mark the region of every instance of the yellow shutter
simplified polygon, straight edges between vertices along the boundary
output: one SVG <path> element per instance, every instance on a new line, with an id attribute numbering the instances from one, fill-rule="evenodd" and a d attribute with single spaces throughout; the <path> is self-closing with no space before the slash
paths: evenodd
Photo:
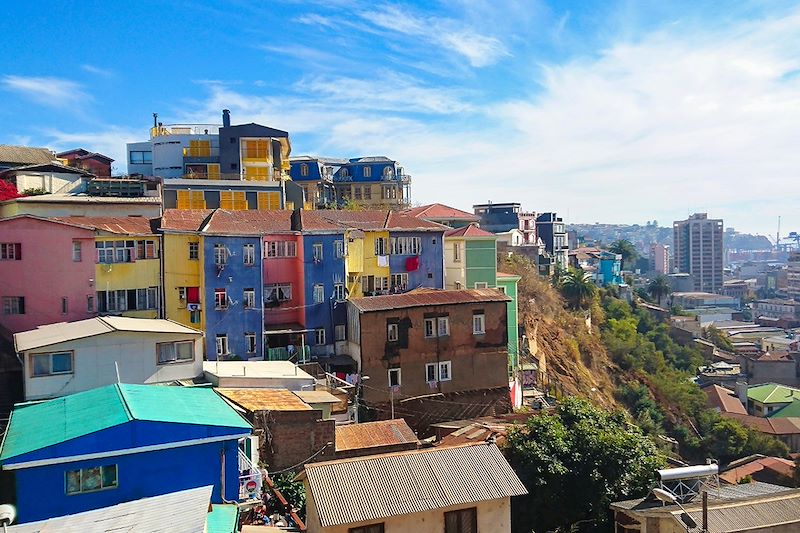
<path id="1" fill-rule="evenodd" d="M 220 191 L 220 206 L 222 209 L 233 210 L 233 191 Z"/>
<path id="2" fill-rule="evenodd" d="M 194 157 L 210 157 L 210 140 L 191 140 L 187 156 Z"/>
<path id="3" fill-rule="evenodd" d="M 177 209 L 181 209 L 183 210 L 191 208 L 190 199 L 190 191 L 184 190 L 177 190 Z"/>
<path id="4" fill-rule="evenodd" d="M 246 198 L 246 193 L 243 191 L 238 191 L 233 193 L 233 210 L 247 210 L 248 206 Z"/>
<path id="5" fill-rule="evenodd" d="M 208 179 L 216 180 L 220 179 L 220 165 L 218 164 L 209 164 L 208 167 Z"/>
<path id="6" fill-rule="evenodd" d="M 257 197 L 258 199 L 258 203 L 257 205 L 259 210 L 280 210 L 280 192 L 259 192 Z"/>
<path id="7" fill-rule="evenodd" d="M 204 195 L 204 191 L 190 191 L 191 195 L 190 196 L 190 201 L 191 209 L 205 209 L 206 207 Z"/>
<path id="8" fill-rule="evenodd" d="M 289 210 L 294 210 L 294 202 L 292 201 L 287 201 L 285 204 L 286 209 Z"/>
<path id="9" fill-rule="evenodd" d="M 253 181 L 267 181 L 269 178 L 269 167 L 259 166 L 245 166 L 245 179 Z"/>

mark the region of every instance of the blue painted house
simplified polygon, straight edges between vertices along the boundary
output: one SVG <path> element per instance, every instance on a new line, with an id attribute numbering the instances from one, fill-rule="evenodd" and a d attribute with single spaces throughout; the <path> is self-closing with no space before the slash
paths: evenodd
<path id="1" fill-rule="evenodd" d="M 623 283 L 623 278 L 621 272 L 622 255 L 602 250 L 598 255 L 599 259 L 596 276 L 597 282 L 603 286 L 614 285 L 619 285 Z"/>
<path id="2" fill-rule="evenodd" d="M 240 500 L 240 461 L 239 440 L 250 436 L 252 427 L 210 388 L 116 384 L 39 403 L 15 406 L 0 451 L 0 480 L 7 492 L 13 493 L 20 523 L 35 521 L 111 506 L 121 503 L 198 487 L 213 486 L 211 501 L 215 503 Z"/>
<path id="3" fill-rule="evenodd" d="M 445 228 L 440 229 L 430 229 L 423 231 L 396 230 L 390 229 L 390 248 L 389 263 L 391 276 L 390 281 L 390 288 L 395 292 L 403 292 L 423 287 L 444 289 L 444 271 L 443 246 L 444 232 Z"/>
<path id="4" fill-rule="evenodd" d="M 243 360 L 251 358 L 263 358 L 263 322 L 262 299 L 263 288 L 261 239 L 259 235 L 232 235 L 221 233 L 229 229 L 216 223 L 215 218 L 225 213 L 217 210 L 205 228 L 203 241 L 205 263 L 204 268 L 206 312 L 206 353 L 209 360 L 229 359 L 235 356 Z"/>

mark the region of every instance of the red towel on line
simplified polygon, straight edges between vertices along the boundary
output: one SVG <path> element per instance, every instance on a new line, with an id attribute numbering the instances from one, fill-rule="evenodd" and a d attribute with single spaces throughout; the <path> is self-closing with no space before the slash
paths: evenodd
<path id="1" fill-rule="evenodd" d="M 418 270 L 420 265 L 420 258 L 417 256 L 407 258 L 406 263 L 406 271 L 411 272 Z"/>

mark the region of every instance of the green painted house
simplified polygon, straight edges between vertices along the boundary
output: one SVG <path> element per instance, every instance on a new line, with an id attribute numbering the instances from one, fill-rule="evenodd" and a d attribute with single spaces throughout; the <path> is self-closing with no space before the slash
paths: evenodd
<path id="1" fill-rule="evenodd" d="M 519 337 L 518 314 L 518 283 L 522 278 L 517 275 L 501 272 L 497 272 L 497 288 L 501 289 L 505 294 L 511 298 L 507 305 L 508 341 L 509 362 L 510 370 L 517 368 L 519 361 Z"/>
<path id="2" fill-rule="evenodd" d="M 747 409 L 749 414 L 762 417 L 768 417 L 781 411 L 795 402 L 800 399 L 800 389 L 795 388 L 773 383 L 766 384 L 749 387 L 747 391 Z M 787 410 L 787 415 L 782 416 L 791 416 Z"/>

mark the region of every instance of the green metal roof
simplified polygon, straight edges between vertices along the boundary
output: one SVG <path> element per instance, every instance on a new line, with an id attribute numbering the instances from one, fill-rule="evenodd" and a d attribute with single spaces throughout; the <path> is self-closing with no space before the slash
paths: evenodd
<path id="1" fill-rule="evenodd" d="M 149 385 L 115 384 L 43 402 L 15 406 L 0 453 L 0 461 L 74 439 L 134 420 L 218 426 L 250 429 L 251 425 L 241 417 L 210 388 L 200 387 L 160 387 Z"/>
<path id="2" fill-rule="evenodd" d="M 211 512 L 207 514 L 206 523 L 206 533 L 235 533 L 238 529 L 238 510 L 236 505 L 227 505 L 213 504 Z"/>
<path id="3" fill-rule="evenodd" d="M 800 399 L 800 389 L 798 389 L 774 383 L 771 383 L 748 388 L 747 393 L 748 400 L 756 401 L 765 404 L 787 403 L 791 402 L 795 399 Z"/>
<path id="4" fill-rule="evenodd" d="M 800 399 L 795 399 L 792 403 L 769 415 L 768 418 L 781 418 L 796 417 L 800 417 Z"/>

